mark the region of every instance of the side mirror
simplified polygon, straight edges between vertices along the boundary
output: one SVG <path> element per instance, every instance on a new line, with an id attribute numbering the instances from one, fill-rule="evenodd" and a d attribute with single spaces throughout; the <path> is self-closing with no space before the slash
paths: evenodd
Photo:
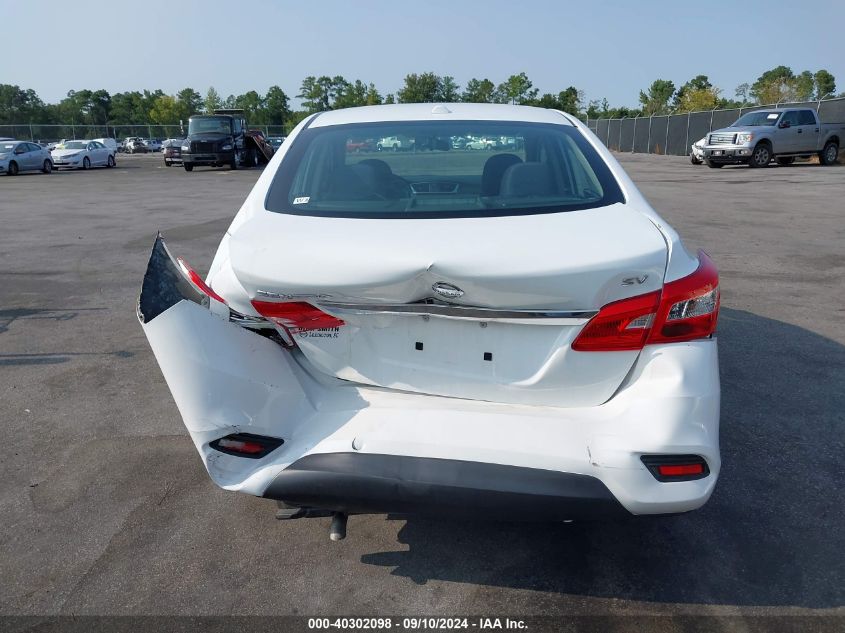
<path id="1" fill-rule="evenodd" d="M 782 129 L 783 129 L 791 127 L 791 123 L 788 121 L 784 120 L 779 123 L 778 127 Z"/>

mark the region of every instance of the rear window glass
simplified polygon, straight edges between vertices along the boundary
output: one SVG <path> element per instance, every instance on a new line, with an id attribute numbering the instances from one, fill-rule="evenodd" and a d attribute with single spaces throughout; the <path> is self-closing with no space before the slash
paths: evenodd
<path id="1" fill-rule="evenodd" d="M 337 217 L 461 217 L 547 213 L 594 208 L 625 200 L 610 170 L 580 132 L 572 126 L 513 122 L 458 121 L 450 122 L 404 122 L 348 125 L 308 128 L 299 135 L 275 174 L 265 203 L 269 211 L 292 214 Z"/>

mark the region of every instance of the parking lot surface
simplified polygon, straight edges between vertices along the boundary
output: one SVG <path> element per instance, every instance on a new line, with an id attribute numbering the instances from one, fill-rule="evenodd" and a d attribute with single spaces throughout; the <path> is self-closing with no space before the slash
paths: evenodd
<path id="1" fill-rule="evenodd" d="M 621 155 L 620 160 L 655 207 L 694 248 L 706 248 L 721 270 L 722 304 L 719 328 L 722 387 L 722 477 L 705 508 L 685 516 L 565 525 L 450 521 L 377 515 L 351 517 L 346 541 L 329 542 L 327 518 L 276 522 L 273 502 L 220 490 L 207 477 L 137 321 L 135 303 L 154 236 L 161 229 L 172 251 L 200 270 L 208 269 L 218 241 L 261 171 L 165 168 L 160 156 L 118 156 L 118 168 L 0 178 L 0 455 L 0 614 L 514 614 L 845 614 L 845 517 L 842 488 L 845 477 L 845 169 L 805 165 L 764 169 L 695 167 L 679 157 Z"/>

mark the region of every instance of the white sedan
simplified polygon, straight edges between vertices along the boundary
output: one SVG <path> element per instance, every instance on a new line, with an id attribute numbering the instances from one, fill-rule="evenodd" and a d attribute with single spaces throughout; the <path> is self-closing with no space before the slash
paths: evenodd
<path id="1" fill-rule="evenodd" d="M 680 513 L 701 507 L 712 494 L 721 466 L 718 440 L 720 392 L 715 331 L 719 306 L 718 273 L 708 255 L 688 252 L 677 233 L 655 212 L 607 149 L 577 118 L 557 111 L 521 106 L 477 104 L 403 104 L 337 110 L 309 116 L 287 138 L 288 151 L 271 161 L 226 232 L 205 281 L 183 259 L 172 257 L 160 236 L 155 241 L 138 304 L 138 316 L 185 424 L 211 478 L 221 487 L 282 502 L 281 518 L 332 514 L 332 538 L 343 538 L 347 514 L 388 512 L 552 520 Z M 426 139 L 513 137 L 515 150 L 450 153 L 448 145 L 425 153 L 382 153 L 378 158 L 345 152 L 349 140 L 392 136 Z"/>
<path id="2" fill-rule="evenodd" d="M 87 140 L 66 141 L 61 149 L 56 149 L 51 152 L 54 167 L 58 169 L 62 167 L 86 169 L 97 166 L 115 167 L 115 150 L 107 147 L 99 141 Z"/>

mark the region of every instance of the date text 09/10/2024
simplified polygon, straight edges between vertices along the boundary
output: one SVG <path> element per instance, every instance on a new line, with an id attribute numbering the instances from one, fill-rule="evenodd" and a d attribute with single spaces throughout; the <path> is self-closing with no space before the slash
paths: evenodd
<path id="1" fill-rule="evenodd" d="M 395 628 L 399 630 L 426 630 L 433 631 L 456 630 L 522 630 L 527 628 L 525 621 L 520 619 L 479 617 L 475 618 L 414 617 L 407 617 L 394 619 L 389 617 L 367 618 L 355 617 L 351 618 L 308 618 L 308 630 L 328 630 L 333 629 L 385 631 Z"/>

